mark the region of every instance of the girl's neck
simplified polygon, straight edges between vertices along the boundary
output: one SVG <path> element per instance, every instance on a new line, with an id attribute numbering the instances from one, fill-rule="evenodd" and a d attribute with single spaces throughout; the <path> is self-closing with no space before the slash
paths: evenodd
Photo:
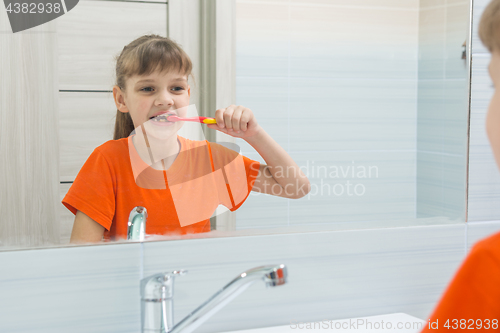
<path id="1" fill-rule="evenodd" d="M 146 145 L 137 143 L 137 140 L 143 140 L 143 138 L 138 139 L 134 135 L 133 141 L 140 158 L 144 161 L 151 161 L 154 163 L 147 163 L 152 168 L 158 170 L 168 170 L 179 154 L 181 146 L 176 134 L 166 139 L 161 140 L 148 136 Z M 141 149 L 137 147 L 145 147 Z"/>

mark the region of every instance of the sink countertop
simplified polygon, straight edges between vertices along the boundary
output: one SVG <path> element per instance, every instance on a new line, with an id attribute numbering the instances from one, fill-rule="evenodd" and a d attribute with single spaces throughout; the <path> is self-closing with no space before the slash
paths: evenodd
<path id="1" fill-rule="evenodd" d="M 416 333 L 421 331 L 426 321 L 403 313 L 396 313 L 392 314 L 380 315 L 374 316 L 336 320 L 330 321 L 326 320 L 313 322 L 300 322 L 291 320 L 289 325 L 245 330 L 233 331 L 224 333 L 279 333 L 298 332 L 302 331 L 307 332 L 324 332 L 333 331 L 337 332 L 376 333 L 390 332 L 397 333 Z"/>

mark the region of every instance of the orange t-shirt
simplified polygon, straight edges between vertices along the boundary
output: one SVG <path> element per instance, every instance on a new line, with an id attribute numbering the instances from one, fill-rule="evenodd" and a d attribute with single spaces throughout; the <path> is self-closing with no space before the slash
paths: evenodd
<path id="1" fill-rule="evenodd" d="M 233 211 L 240 207 L 249 195 L 259 170 L 260 163 L 243 156 L 219 144 L 202 141 L 194 141 L 178 136 L 181 149 L 174 162 L 167 171 L 154 169 L 139 158 L 130 137 L 118 140 L 111 140 L 96 148 L 83 166 L 62 202 L 74 215 L 79 209 L 106 229 L 104 239 L 126 238 L 130 211 L 137 206 L 144 206 L 147 210 L 146 234 L 181 234 L 206 232 L 210 231 L 210 223 L 209 219 L 220 204 Z"/>
<path id="2" fill-rule="evenodd" d="M 451 331 L 465 330 L 474 332 L 481 331 L 487 332 L 498 331 L 500 327 L 500 232 L 475 244 L 450 283 L 441 299 L 422 332 Z"/>

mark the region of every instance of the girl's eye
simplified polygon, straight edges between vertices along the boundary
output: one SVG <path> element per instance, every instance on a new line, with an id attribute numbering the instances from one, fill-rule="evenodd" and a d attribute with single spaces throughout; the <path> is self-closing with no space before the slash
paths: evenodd
<path id="1" fill-rule="evenodd" d="M 151 87 L 144 87 L 146 88 L 142 88 L 141 91 L 151 92 L 153 88 Z"/>
<path id="2" fill-rule="evenodd" d="M 185 89 L 182 87 L 174 87 L 173 90 L 176 91 L 180 91 Z"/>

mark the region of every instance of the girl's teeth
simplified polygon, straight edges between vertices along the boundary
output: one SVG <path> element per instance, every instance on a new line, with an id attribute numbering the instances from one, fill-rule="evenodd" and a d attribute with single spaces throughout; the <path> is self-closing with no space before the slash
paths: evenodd
<path id="1" fill-rule="evenodd" d="M 168 122 L 167 117 L 168 116 L 162 116 L 164 115 L 160 116 L 159 116 L 152 118 L 153 121 L 158 122 Z"/>

